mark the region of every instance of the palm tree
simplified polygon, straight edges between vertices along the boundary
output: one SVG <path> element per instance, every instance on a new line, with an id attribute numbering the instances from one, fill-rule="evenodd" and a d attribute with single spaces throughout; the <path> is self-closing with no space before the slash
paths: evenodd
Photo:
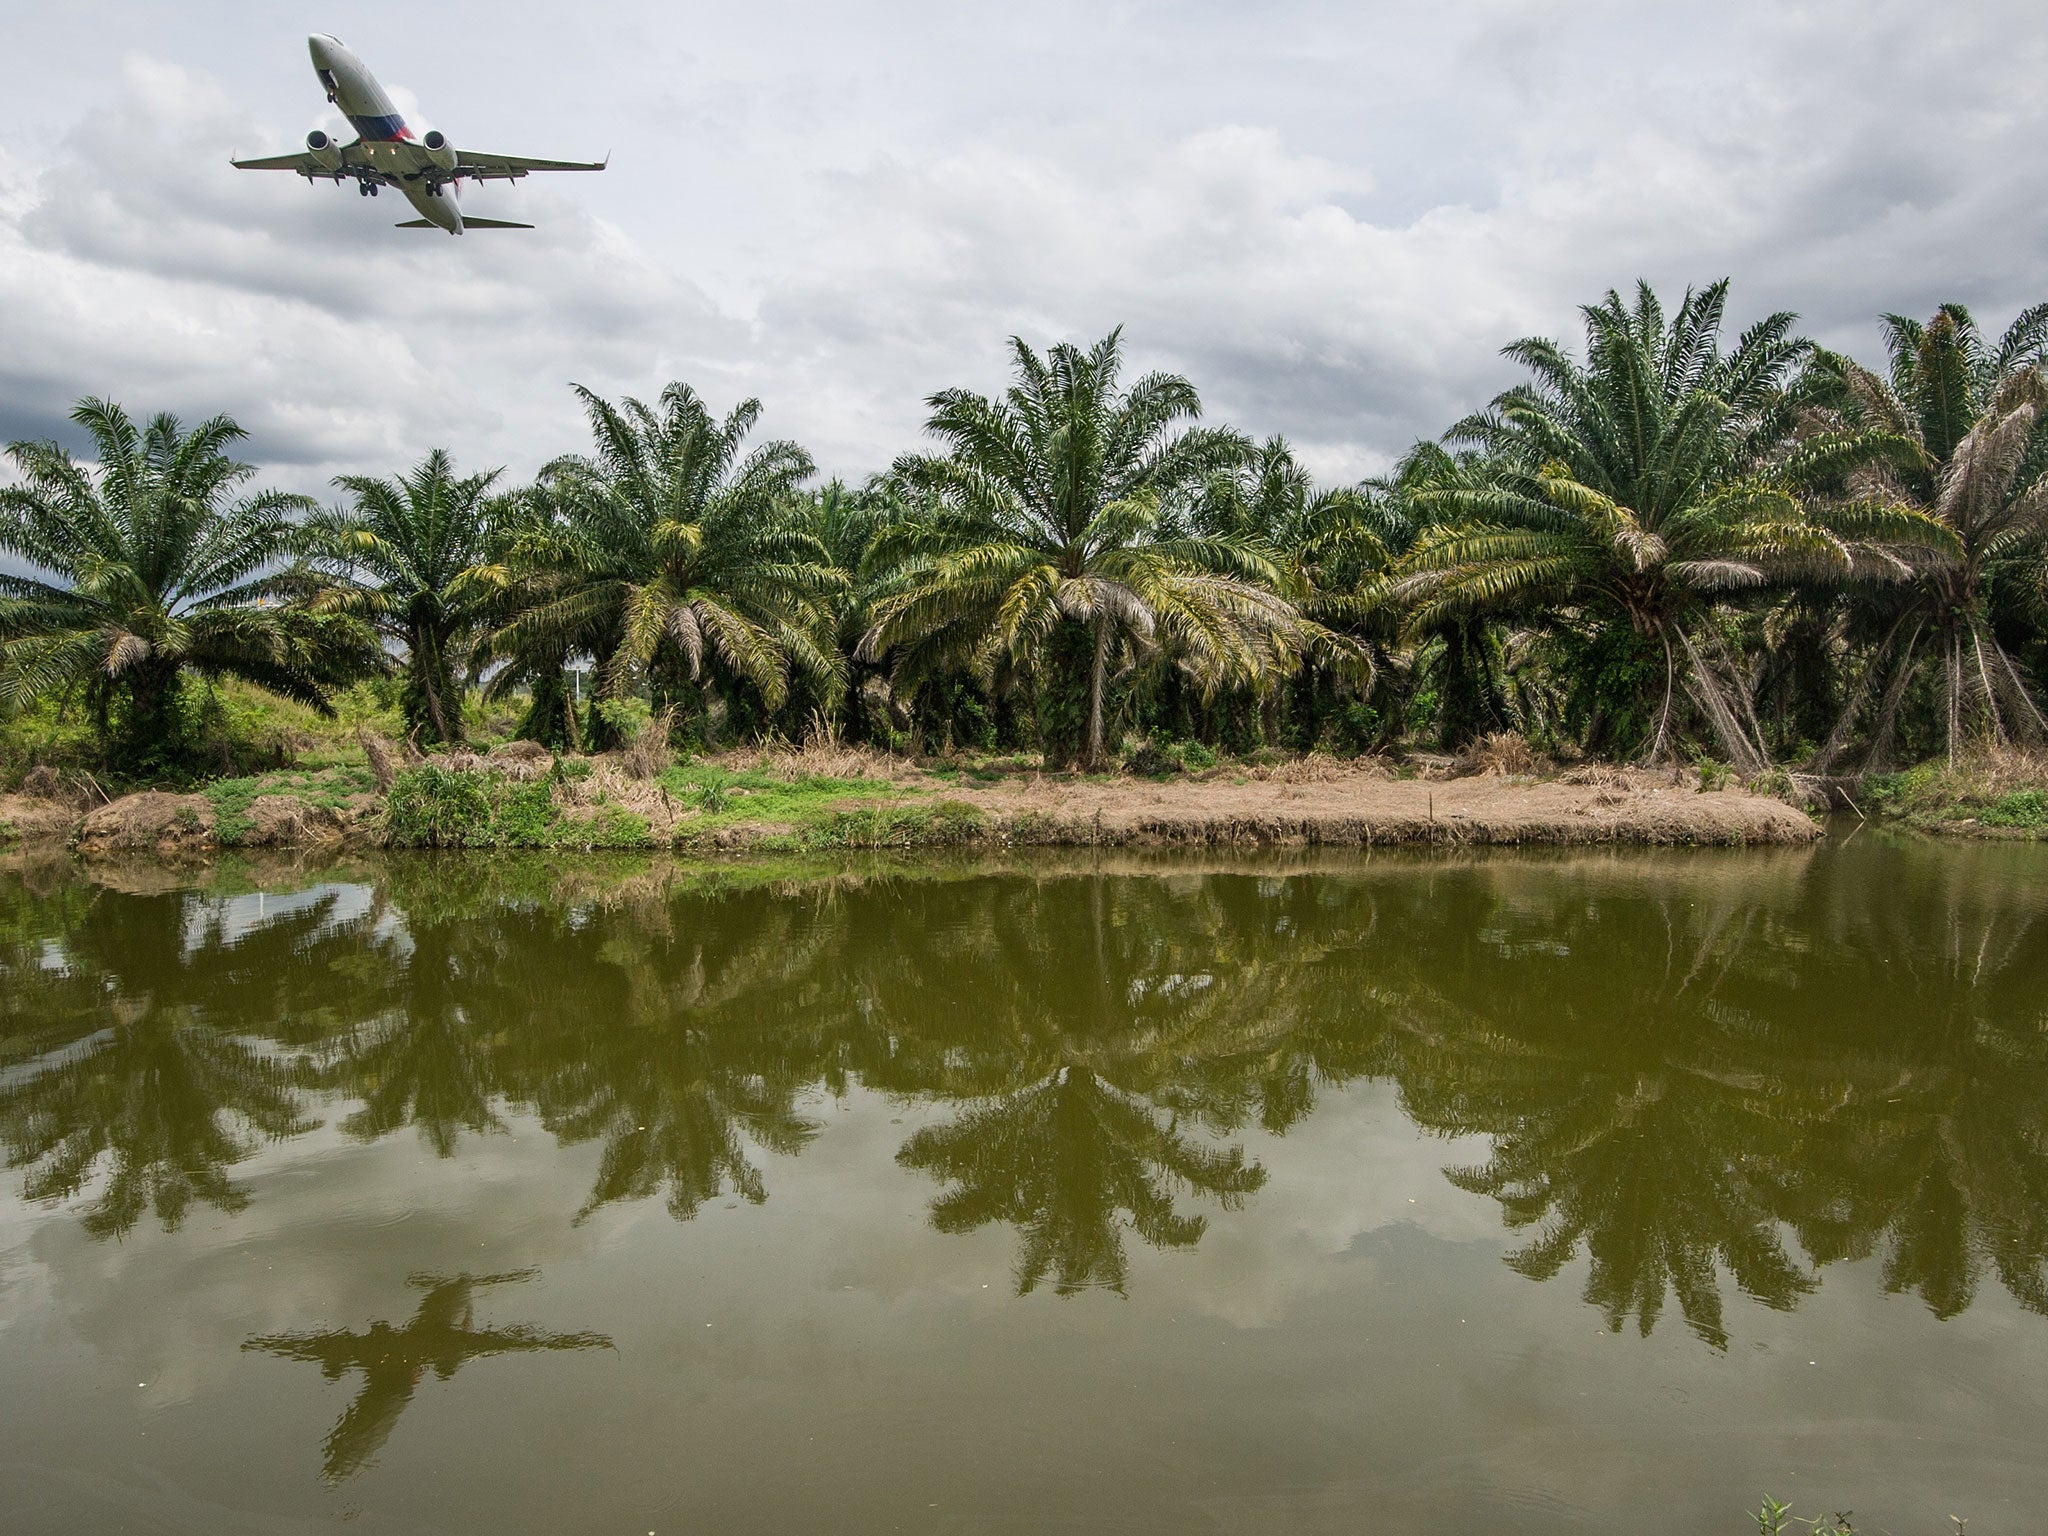
<path id="1" fill-rule="evenodd" d="M 1858 490 L 1907 504 L 1939 524 L 1949 541 L 1918 566 L 1915 580 L 1876 595 L 1858 615 L 1882 636 L 1821 757 L 1830 763 L 1884 682 L 1871 732 L 1870 759 L 1884 761 L 1910 684 L 1932 663 L 1938 670 L 1942 734 L 1951 763 L 1963 738 L 1977 728 L 1997 739 L 2043 737 L 2048 724 L 2013 659 L 1993 631 L 1988 598 L 1999 569 L 2041 551 L 2048 528 L 2048 382 L 2048 303 L 2023 311 L 1994 346 L 1986 343 L 1965 307 L 1949 303 L 1924 325 L 1896 314 L 1884 319 L 1891 358 L 1888 379 L 1834 353 L 1817 357 L 1817 372 L 1832 384 L 1837 412 L 1846 425 L 1886 433 L 1906 443 L 1909 451 L 1867 471 Z"/>
<path id="2" fill-rule="evenodd" d="M 472 666 L 499 662 L 483 688 L 486 701 L 503 700 L 524 687 L 528 696 L 527 707 L 513 729 L 514 739 L 530 740 L 559 751 L 581 751 L 584 740 L 576 710 L 577 697 L 569 670 L 575 647 L 567 637 L 539 640 L 506 655 L 496 648 L 494 636 L 507 624 L 560 590 L 560 574 L 514 561 L 527 542 L 560 534 L 571 525 L 556 486 L 541 480 L 495 500 L 491 524 L 489 564 L 479 569 L 491 592 L 479 622 L 485 637 L 472 652 Z"/>
<path id="3" fill-rule="evenodd" d="M 1281 572 L 1280 591 L 1298 608 L 1303 655 L 1293 685 L 1302 714 L 1311 716 L 1319 685 L 1370 687 L 1377 670 L 1367 631 L 1365 597 L 1392 563 L 1384 508 L 1361 487 L 1319 488 L 1284 439 L 1275 435 L 1256 448 L 1245 462 L 1209 476 L 1192 508 L 1191 526 L 1202 535 L 1238 540 L 1262 549 Z M 1278 725 L 1278 688 L 1266 691 L 1269 739 Z"/>
<path id="4" fill-rule="evenodd" d="M 1808 345 L 1792 337 L 1793 315 L 1776 313 L 1755 324 L 1724 354 L 1720 344 L 1727 281 L 1686 296 L 1671 319 L 1645 283 L 1629 307 L 1615 291 L 1585 310 L 1587 362 L 1580 364 L 1553 341 L 1526 337 L 1505 351 L 1534 374 L 1448 434 L 1490 456 L 1486 474 L 1420 495 L 1445 520 L 1410 551 L 1400 589 L 1420 626 L 1462 615 L 1570 611 L 1593 633 L 1624 726 L 1595 727 L 1596 744 L 1636 733 L 1653 761 L 1672 749 L 1675 694 L 1681 676 L 1729 760 L 1751 772 L 1767 759 L 1745 688 L 1709 620 L 1730 595 L 1776 583 L 1907 571 L 1880 541 L 1937 541 L 1927 520 L 1881 502 L 1858 500 L 1810 510 L 1800 497 L 1804 486 L 1888 451 L 1884 433 L 1827 434 L 1788 451 L 1801 402 L 1791 383 Z"/>
<path id="5" fill-rule="evenodd" d="M 55 691 L 80 689 L 104 738 L 117 738 L 118 756 L 129 765 L 175 757 L 187 741 L 178 696 L 182 676 L 239 677 L 328 714 L 327 687 L 380 664 L 372 636 L 347 615 L 319 615 L 273 601 L 290 589 L 281 565 L 301 543 L 293 515 L 313 507 L 306 498 L 271 490 L 229 500 L 255 470 L 226 452 L 247 433 L 224 415 L 185 431 L 173 415 L 159 414 L 140 429 L 118 405 L 89 397 L 71 415 L 94 441 L 97 466 L 82 465 L 54 442 L 14 442 L 7 446 L 19 483 L 0 489 L 0 551 L 27 561 L 37 574 L 0 574 L 0 711 Z"/>
<path id="6" fill-rule="evenodd" d="M 319 515 L 310 524 L 316 567 L 328 580 L 314 606 L 361 617 L 402 649 L 406 658 L 402 710 L 407 727 L 444 743 L 464 740 L 462 694 L 454 673 L 455 653 L 483 619 L 495 594 L 488 570 L 492 549 L 493 507 L 487 496 L 499 470 L 457 478 L 450 454 L 436 448 L 409 473 L 394 480 L 351 475 L 337 477 L 334 484 L 351 495 L 352 507 Z"/>
<path id="7" fill-rule="evenodd" d="M 814 469 L 810 456 L 794 443 L 775 440 L 741 453 L 763 407 L 751 398 L 718 421 L 690 387 L 672 382 L 652 407 L 634 398 L 616 405 L 577 385 L 595 440 L 594 453 L 557 460 L 542 475 L 561 500 L 566 520 L 518 541 L 511 562 L 536 582 L 535 603 L 497 632 L 493 648 L 508 655 L 568 648 L 594 656 L 605 694 L 619 697 L 644 675 L 659 707 L 684 698 L 683 687 L 715 681 L 752 687 L 772 709 L 785 699 L 792 667 L 822 693 L 835 696 L 843 666 L 829 643 L 832 598 L 847 582 L 792 504 Z M 602 722 L 593 718 L 593 736 L 603 738 Z"/>
<path id="8" fill-rule="evenodd" d="M 1122 389 L 1120 331 L 1088 350 L 1057 344 L 1042 358 L 1020 339 L 1012 339 L 1015 384 L 998 400 L 955 388 L 931 396 L 928 430 L 947 445 L 947 453 L 901 457 L 892 474 L 927 504 L 883 534 L 880 552 L 890 569 L 861 651 L 871 659 L 898 648 L 896 675 L 906 693 L 937 671 L 964 664 L 986 679 L 1007 659 L 1037 670 L 1048 758 L 1063 763 L 1076 754 L 1095 767 L 1104 759 L 1105 695 L 1113 663 L 1148 655 L 1162 644 L 1206 691 L 1232 680 L 1256 681 L 1283 670 L 1301 634 L 1298 612 L 1275 589 L 1283 578 L 1271 559 L 1240 538 L 1177 534 L 1162 520 L 1162 507 L 1246 456 L 1250 446 L 1234 431 L 1180 427 L 1200 414 L 1199 397 L 1184 377 L 1154 372 Z M 1085 710 L 1074 711 L 1075 679 L 1084 679 Z"/>

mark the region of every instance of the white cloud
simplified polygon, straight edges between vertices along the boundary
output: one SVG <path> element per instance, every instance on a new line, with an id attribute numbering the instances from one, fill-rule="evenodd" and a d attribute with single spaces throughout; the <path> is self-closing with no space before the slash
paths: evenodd
<path id="1" fill-rule="evenodd" d="M 107 389 L 139 409 L 232 410 L 259 434 L 251 449 L 300 486 L 341 468 L 389 470 L 433 444 L 522 473 L 581 438 L 566 381 L 644 394 L 682 376 L 719 404 L 758 393 L 770 432 L 804 440 L 827 470 L 858 477 L 912 444 L 934 388 L 1004 382 L 1004 337 L 1092 339 L 1122 322 L 1135 364 L 1189 371 L 1217 418 L 1292 437 L 1326 476 L 1365 474 L 1511 381 L 1497 349 L 1518 334 L 1576 332 L 1576 306 L 1645 275 L 1667 291 L 1732 274 L 1738 319 L 1789 306 L 1826 342 L 1871 350 L 1877 313 L 1962 298 L 1995 322 L 2048 291 L 2037 257 L 2048 230 L 2047 104 L 2034 85 L 2048 56 L 2048 25 L 2020 4 L 1740 4 L 1695 11 L 1609 0 L 1446 4 L 1423 12 L 1296 3 L 1252 11 L 1201 1 L 1025 4 L 994 25 L 914 0 L 849 13 L 790 0 L 690 20 L 630 2 L 599 32 L 547 15 L 480 41 L 457 3 L 402 48 L 399 8 L 369 0 L 350 40 L 437 123 L 520 153 L 618 153 L 606 175 L 476 194 L 483 211 L 515 209 L 539 230 L 454 240 L 387 228 L 403 212 L 288 178 L 226 172 L 227 151 L 288 148 L 317 104 L 294 36 L 271 30 L 165 32 L 146 8 L 122 9 L 139 56 L 90 74 L 55 12 L 0 71 L 45 54 L 66 64 L 0 98 L 0 254 L 0 431 L 49 430 L 75 393 Z"/>

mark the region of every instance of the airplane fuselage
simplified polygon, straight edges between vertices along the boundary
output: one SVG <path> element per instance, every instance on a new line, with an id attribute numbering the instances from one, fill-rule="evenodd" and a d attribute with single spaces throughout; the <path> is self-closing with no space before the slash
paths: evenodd
<path id="1" fill-rule="evenodd" d="M 293 173 L 309 181 L 353 182 L 365 197 L 393 186 L 405 196 L 420 217 L 398 222 L 401 229 L 439 229 L 457 236 L 468 230 L 522 230 L 534 227 L 518 221 L 464 215 L 458 191 L 463 181 L 516 181 L 535 173 L 604 171 L 607 161 L 576 161 L 491 153 L 456 146 L 437 130 L 416 135 L 381 85 L 351 49 L 329 34 L 316 34 L 307 39 L 312 62 L 323 92 L 348 118 L 357 136 L 343 144 L 318 129 L 308 134 L 302 151 L 249 158 L 229 157 L 235 169 Z"/>
<path id="2" fill-rule="evenodd" d="M 314 69 L 329 100 L 344 114 L 359 137 L 361 151 L 372 168 L 383 170 L 380 160 L 388 164 L 382 183 L 398 188 L 422 217 L 453 234 L 461 234 L 463 226 L 457 181 L 436 181 L 415 168 L 419 156 L 401 151 L 398 146 L 417 144 L 416 136 L 374 75 L 351 50 L 334 37 L 317 33 L 307 40 Z M 376 183 L 364 183 L 367 191 Z"/>

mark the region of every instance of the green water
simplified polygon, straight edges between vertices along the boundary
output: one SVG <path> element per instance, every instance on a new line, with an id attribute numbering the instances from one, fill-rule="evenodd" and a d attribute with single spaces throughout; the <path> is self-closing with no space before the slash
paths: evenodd
<path id="1" fill-rule="evenodd" d="M 1938 846 L 1865 834 L 1787 852 L 1098 862 L 707 872 L 656 864 L 400 860 L 318 869 L 11 866 L 0 885 L 0 1530 L 32 1532 L 1039 1532 L 1738 1531 L 1762 1492 L 1899 1531 L 2032 1529 L 2048 1487 L 2048 849 Z"/>

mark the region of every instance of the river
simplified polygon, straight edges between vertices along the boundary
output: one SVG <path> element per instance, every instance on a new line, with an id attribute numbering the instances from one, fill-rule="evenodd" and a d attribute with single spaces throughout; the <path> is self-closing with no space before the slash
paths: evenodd
<path id="1" fill-rule="evenodd" d="M 9 1531 L 376 1532 L 1739 1532 L 1762 1494 L 1902 1532 L 2031 1526 L 2048 1488 L 2048 849 L 1941 845 L 1856 830 L 1799 851 L 1055 857 L 958 864 L 692 867 L 657 861 L 398 857 L 309 868 L 223 861 L 204 871 L 16 859 L 0 880 L 0 1526 Z"/>

